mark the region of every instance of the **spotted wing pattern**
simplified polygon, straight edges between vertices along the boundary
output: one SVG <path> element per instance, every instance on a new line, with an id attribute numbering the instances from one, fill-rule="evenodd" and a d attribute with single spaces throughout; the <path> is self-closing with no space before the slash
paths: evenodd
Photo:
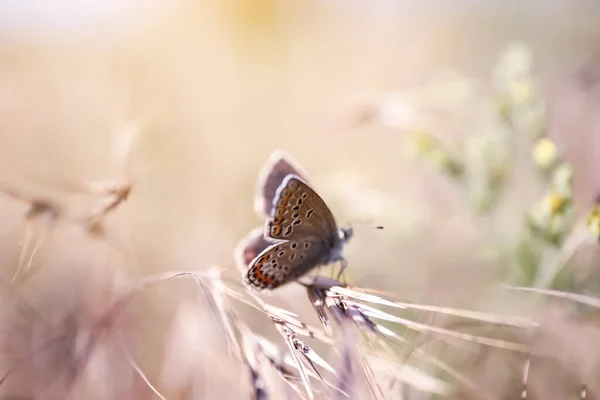
<path id="1" fill-rule="evenodd" d="M 240 272 L 245 273 L 251 261 L 259 254 L 268 247 L 274 243 L 264 238 L 264 226 L 260 226 L 249 232 L 239 243 L 234 252 L 234 256 L 237 268 Z"/>
<path id="2" fill-rule="evenodd" d="M 330 210 L 318 194 L 297 176 L 289 175 L 282 183 L 277 193 L 271 218 L 267 220 L 266 225 L 265 237 L 277 240 L 284 240 L 312 236 L 318 236 L 331 242 L 337 238 L 337 224 Z"/>
<path id="3" fill-rule="evenodd" d="M 245 284 L 260 289 L 267 289 L 271 290 L 296 279 L 322 263 L 325 255 L 331 251 L 327 242 L 320 238 L 316 237 L 307 237 L 274 244 L 267 248 L 254 259 L 250 264 L 244 278 Z"/>
<path id="4" fill-rule="evenodd" d="M 268 218 L 271 214 L 274 200 L 277 190 L 287 175 L 297 175 L 307 182 L 306 175 L 301 169 L 297 162 L 295 162 L 291 156 L 280 150 L 272 153 L 269 159 L 261 171 L 259 176 L 255 193 L 255 199 L 254 204 L 256 213 L 263 218 Z"/>

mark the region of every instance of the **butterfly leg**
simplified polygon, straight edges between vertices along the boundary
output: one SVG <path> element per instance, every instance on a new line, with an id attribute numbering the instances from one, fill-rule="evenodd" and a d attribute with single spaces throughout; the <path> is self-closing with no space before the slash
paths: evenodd
<path id="1" fill-rule="evenodd" d="M 347 259 L 341 258 L 340 261 L 340 270 L 338 274 L 337 279 L 339 281 L 348 265 Z"/>
<path id="2" fill-rule="evenodd" d="M 319 274 L 321 270 L 322 266 L 323 265 L 319 265 L 318 267 L 317 265 L 317 270 L 314 276 L 313 280 L 313 284 L 315 284 L 319 277 Z"/>

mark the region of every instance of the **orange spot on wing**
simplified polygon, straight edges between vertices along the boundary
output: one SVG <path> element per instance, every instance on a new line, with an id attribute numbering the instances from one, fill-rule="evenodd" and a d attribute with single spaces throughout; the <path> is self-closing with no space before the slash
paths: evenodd
<path id="1" fill-rule="evenodd" d="M 281 233 L 281 229 L 280 225 L 272 225 L 271 228 L 271 235 L 276 236 L 277 236 Z"/>

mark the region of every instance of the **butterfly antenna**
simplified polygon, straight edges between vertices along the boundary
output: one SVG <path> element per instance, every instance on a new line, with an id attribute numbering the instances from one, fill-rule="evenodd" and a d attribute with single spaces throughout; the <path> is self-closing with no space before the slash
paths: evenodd
<path id="1" fill-rule="evenodd" d="M 371 228 L 380 230 L 384 229 L 384 226 L 380 225 L 366 224 L 351 224 L 349 225 L 353 228 L 359 227 L 363 228 Z"/>

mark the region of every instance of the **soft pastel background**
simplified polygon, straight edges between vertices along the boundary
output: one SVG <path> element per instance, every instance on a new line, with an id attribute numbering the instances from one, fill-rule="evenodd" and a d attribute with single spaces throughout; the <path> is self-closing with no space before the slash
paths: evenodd
<path id="1" fill-rule="evenodd" d="M 312 0 L 126 1 L 106 0 L 101 2 L 23 0 L 0 2 L 0 184 L 30 196 L 54 199 L 73 215 L 83 215 L 96 207 L 99 199 L 71 190 L 66 181 L 133 181 L 131 197 L 107 217 L 106 238 L 92 238 L 74 223 L 50 224 L 37 220 L 32 230 L 44 238 L 32 264 L 35 274 L 12 285 L 27 227 L 23 216 L 28 204 L 5 195 L 0 201 L 3 296 L 3 373 L 10 366 L 8 360 L 33 357 L 27 352 L 40 337 L 51 337 L 70 323 L 86 334 L 86 327 L 123 289 L 140 278 L 158 272 L 219 266 L 229 278 L 240 280 L 231 253 L 239 240 L 262 221 L 253 212 L 253 194 L 258 171 L 274 149 L 285 149 L 301 163 L 341 223 L 382 224 L 384 231 L 358 227 L 345 253 L 349 261 L 348 280 L 355 285 L 392 291 L 403 300 L 522 314 L 532 313 L 539 305 L 520 296 L 499 294 L 496 287 L 506 276 L 504 254 L 515 246 L 524 227 L 523 216 L 544 190 L 544 182 L 524 165 L 512 172 L 512 188 L 493 216 L 478 217 L 460 186 L 412 153 L 406 130 L 393 129 L 370 118 L 371 105 L 385 93 L 406 90 L 407 118 L 419 118 L 418 130 L 424 125 L 457 150 L 469 136 L 482 135 L 481 111 L 500 52 L 512 41 L 521 41 L 532 49 L 535 76 L 548 108 L 548 134 L 575 169 L 575 203 L 584 214 L 600 187 L 598 154 L 600 61 L 580 67 L 600 50 L 600 4 L 594 1 L 398 1 Z M 192 283 L 173 282 L 142 294 L 126 312 L 118 329 L 143 370 L 168 398 L 236 398 L 247 395 L 243 371 L 230 356 L 217 326 L 196 301 Z M 76 399 L 149 398 L 152 394 L 131 368 L 115 340 L 99 347 L 88 366 L 71 366 L 84 375 L 69 396 Z M 0 386 L 4 398 L 63 398 L 64 354 L 28 361 Z M 125 129 L 135 123 L 141 129 L 126 168 L 114 157 Z M 275 295 L 316 323 L 301 289 L 292 285 Z M 424 86 L 441 81 L 435 111 L 426 113 L 412 103 Z M 248 310 L 248 319 L 255 329 L 277 340 L 262 316 Z M 15 305 L 15 298 L 25 299 L 39 314 L 34 316 Z M 590 280 L 590 288 L 600 287 L 584 270 L 578 281 Z M 599 336 L 591 324 L 588 334 Z"/>

